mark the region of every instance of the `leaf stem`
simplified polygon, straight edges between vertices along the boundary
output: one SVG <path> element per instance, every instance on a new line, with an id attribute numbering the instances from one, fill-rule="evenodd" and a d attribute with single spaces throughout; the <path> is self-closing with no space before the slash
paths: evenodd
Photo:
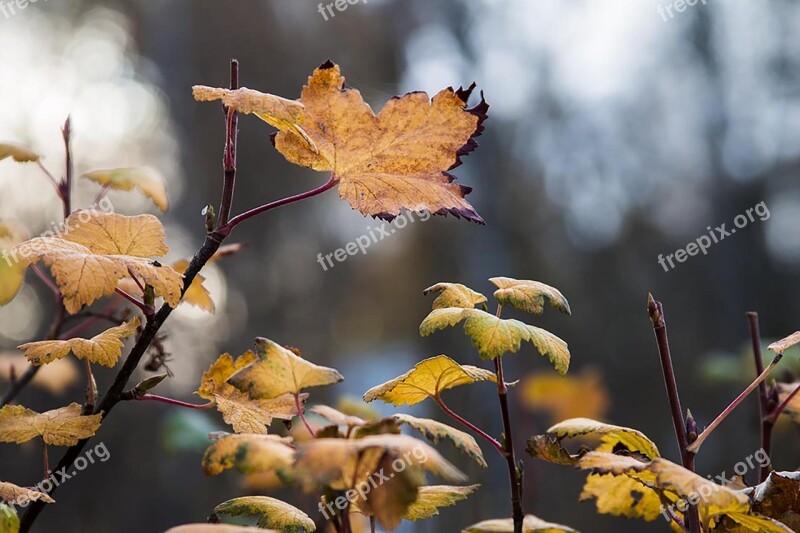
<path id="1" fill-rule="evenodd" d="M 91 363 L 88 358 L 84 358 L 84 366 L 87 378 L 86 399 L 86 403 L 83 408 L 84 414 L 89 414 L 93 412 L 96 400 L 96 384 L 91 367 Z"/>
<path id="2" fill-rule="evenodd" d="M 768 457 L 771 456 L 771 444 L 774 422 L 769 420 L 770 409 L 768 396 L 765 382 L 761 381 L 758 386 L 759 394 L 759 414 L 761 430 L 761 449 L 765 452 Z M 751 339 L 753 349 L 754 361 L 757 375 L 761 375 L 764 371 L 764 366 L 762 352 L 762 347 L 758 313 L 749 311 L 746 315 L 748 320 Z M 759 482 L 765 481 L 769 473 L 768 469 L 759 463 L 757 474 Z"/>
<path id="3" fill-rule="evenodd" d="M 124 400 L 147 401 L 154 401 L 191 409 L 199 409 L 203 410 L 212 408 L 216 405 L 213 401 L 203 404 L 194 404 L 171 398 L 148 393 L 142 394 L 138 394 L 134 391 L 128 391 L 122 394 Z"/>
<path id="4" fill-rule="evenodd" d="M 61 297 L 60 291 L 56 284 L 49 278 L 39 265 L 35 264 L 31 265 L 32 270 L 36 275 L 48 288 L 55 296 L 58 301 Z"/>
<path id="5" fill-rule="evenodd" d="M 779 416 L 784 411 L 794 398 L 800 391 L 800 385 L 797 385 L 792 391 L 770 414 L 767 418 L 773 425 L 776 423 Z"/>
<path id="6" fill-rule="evenodd" d="M 262 205 L 240 214 L 234 217 L 226 224 L 220 227 L 218 231 L 222 234 L 227 236 L 236 226 L 244 221 L 262 213 L 279 207 L 307 199 L 320 194 L 336 186 L 339 180 L 332 174 L 328 181 L 322 185 L 314 189 Z"/>
<path id="7" fill-rule="evenodd" d="M 782 354 L 776 354 L 773 360 L 758 377 L 725 408 L 709 426 L 705 428 L 697 438 L 687 449 L 690 453 L 697 453 L 701 445 L 723 420 L 752 392 L 767 378 L 770 373 L 782 359 Z"/>
<path id="8" fill-rule="evenodd" d="M 115 290 L 116 294 L 117 294 L 130 302 L 141 310 L 148 317 L 154 315 L 154 309 L 150 306 L 147 305 L 122 289 L 118 287 Z"/>
<path id="9" fill-rule="evenodd" d="M 48 445 L 42 439 L 43 453 L 43 460 L 44 474 L 42 479 L 47 479 L 50 474 L 49 462 Z"/>
<path id="10" fill-rule="evenodd" d="M 316 433 L 309 423 L 304 413 L 304 408 L 301 402 L 299 397 L 299 393 L 295 393 L 294 396 L 298 415 L 302 421 L 312 438 L 316 437 Z"/>
<path id="11" fill-rule="evenodd" d="M 54 177 L 50 172 L 43 164 L 40 159 L 36 161 L 38 166 L 42 171 L 55 188 L 56 192 L 61 199 L 61 192 L 58 181 Z"/>
<path id="12" fill-rule="evenodd" d="M 106 195 L 108 192 L 110 187 L 109 184 L 104 184 L 98 192 L 93 200 L 91 205 L 92 207 L 97 206 L 100 202 Z"/>
<path id="13" fill-rule="evenodd" d="M 489 435 L 484 431 L 449 408 L 438 394 L 432 398 L 442 410 L 444 412 L 449 416 L 478 435 L 489 443 L 502 457 L 506 458 L 506 451 L 499 441 Z"/>
<path id="14" fill-rule="evenodd" d="M 666 325 L 664 318 L 663 307 L 661 303 L 654 300 L 651 294 L 648 294 L 648 313 L 654 329 L 664 379 L 673 420 L 674 427 L 680 450 L 683 467 L 694 472 L 694 454 L 687 449 L 689 443 L 686 430 L 686 423 L 684 419 L 676 380 L 673 367 Z M 701 533 L 701 527 L 697 505 L 690 505 L 685 520 L 690 533 Z"/>

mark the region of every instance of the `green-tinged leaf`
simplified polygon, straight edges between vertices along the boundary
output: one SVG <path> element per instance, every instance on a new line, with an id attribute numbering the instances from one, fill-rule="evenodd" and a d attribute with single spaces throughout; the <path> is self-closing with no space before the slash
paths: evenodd
<path id="1" fill-rule="evenodd" d="M 11 253 L 12 249 L 27 238 L 27 232 L 18 224 L 10 220 L 0 218 L 0 305 L 4 305 L 13 300 L 23 285 L 26 266 L 24 258 L 17 257 Z"/>
<path id="2" fill-rule="evenodd" d="M 409 506 L 402 518 L 413 521 L 427 519 L 439 514 L 439 509 L 445 507 L 450 507 L 467 498 L 480 487 L 479 483 L 474 485 L 464 486 L 436 485 L 434 486 L 423 486 L 418 488 L 417 499 Z"/>
<path id="3" fill-rule="evenodd" d="M 440 355 L 422 361 L 409 371 L 404 374 L 371 389 L 366 392 L 363 398 L 366 403 L 378 399 L 396 406 L 405 405 L 413 405 L 422 401 L 429 397 L 436 397 L 444 390 L 458 386 L 484 381 L 496 382 L 496 377 L 493 372 L 469 365 L 460 365 L 446 355 Z"/>
<path id="4" fill-rule="evenodd" d="M 434 301 L 432 305 L 433 309 L 448 308 L 473 308 L 477 305 L 484 304 L 487 300 L 485 296 L 461 284 L 456 283 L 440 282 L 424 290 L 422 294 L 440 293 Z"/>
<path id="5" fill-rule="evenodd" d="M 249 496 L 229 500 L 220 504 L 214 509 L 215 513 L 233 516 L 258 516 L 258 527 L 263 528 L 277 528 L 287 533 L 298 533 L 315 531 L 316 527 L 312 519 L 302 511 L 291 505 L 280 500 L 264 496 Z"/>
<path id="6" fill-rule="evenodd" d="M 566 374 L 569 366 L 570 356 L 566 342 L 545 330 L 513 319 L 501 319 L 494 315 L 478 309 L 445 308 L 433 310 L 422 322 L 419 329 L 422 336 L 427 336 L 436 331 L 464 321 L 464 330 L 472 339 L 473 344 L 483 359 L 493 359 L 508 353 L 514 353 L 519 350 L 522 341 L 530 341 L 540 354 L 547 357 L 561 375 Z"/>
<path id="7" fill-rule="evenodd" d="M 561 446 L 560 439 L 554 435 L 548 434 L 543 435 L 537 435 L 532 437 L 528 440 L 526 450 L 529 455 L 552 463 L 563 465 L 575 465 L 580 457 L 579 455 L 573 455 Z"/>
<path id="8" fill-rule="evenodd" d="M 153 389 L 158 386 L 161 382 L 170 375 L 166 373 L 160 375 L 152 376 L 141 381 L 133 388 L 138 394 L 143 394 Z"/>
<path id="9" fill-rule="evenodd" d="M 228 469 L 235 468 L 239 471 L 246 474 L 270 471 L 280 472 L 282 476 L 289 476 L 294 459 L 294 450 L 290 445 L 291 439 L 273 435 L 251 434 L 228 434 L 220 438 L 208 447 L 202 459 L 202 467 L 205 475 L 216 475 Z"/>
<path id="10" fill-rule="evenodd" d="M 541 315 L 546 301 L 555 309 L 569 315 L 571 311 L 567 300 L 560 291 L 553 287 L 540 282 L 528 280 L 518 280 L 506 277 L 497 277 L 489 279 L 499 289 L 494 292 L 495 299 L 502 305 L 507 305 L 535 315 Z"/>
<path id="11" fill-rule="evenodd" d="M 526 515 L 523 522 L 522 533 L 577 533 L 577 531 L 566 526 L 546 522 L 532 515 Z M 513 519 L 509 518 L 505 519 L 495 519 L 483 521 L 468 527 L 461 532 L 463 533 L 513 533 L 514 529 L 513 524 Z"/>
<path id="12" fill-rule="evenodd" d="M 18 516 L 14 507 L 9 506 L 4 503 L 0 503 L 0 533 L 19 533 L 20 521 Z"/>

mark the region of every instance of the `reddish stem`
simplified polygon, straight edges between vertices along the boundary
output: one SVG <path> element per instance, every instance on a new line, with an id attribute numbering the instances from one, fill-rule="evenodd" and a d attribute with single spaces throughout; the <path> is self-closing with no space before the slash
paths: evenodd
<path id="1" fill-rule="evenodd" d="M 152 394 L 132 394 L 131 399 L 138 401 L 154 401 L 187 408 L 194 409 L 209 409 L 215 406 L 215 402 L 209 402 L 205 404 L 194 404 L 170 398 Z"/>
<path id="2" fill-rule="evenodd" d="M 312 437 L 316 437 L 316 433 L 309 423 L 305 416 L 303 407 L 299 398 L 299 394 L 294 394 L 298 415 L 302 421 L 309 433 Z"/>
<path id="3" fill-rule="evenodd" d="M 480 436 L 495 448 L 502 457 L 506 458 L 506 451 L 500 443 L 500 442 L 455 412 L 450 409 L 437 394 L 433 399 L 445 413 L 460 423 Z"/>
<path id="4" fill-rule="evenodd" d="M 117 294 L 130 302 L 137 307 L 147 316 L 152 316 L 154 313 L 154 309 L 118 287 L 115 290 L 116 294 Z"/>
<path id="5" fill-rule="evenodd" d="M 218 228 L 226 225 L 229 220 L 235 187 L 237 167 L 236 163 L 237 159 L 236 155 L 238 139 L 238 113 L 232 108 L 223 107 L 226 117 L 226 140 L 223 158 L 223 189 L 218 218 Z M 236 91 L 239 87 L 239 64 L 237 60 L 232 60 L 230 67 L 230 89 Z"/>
<path id="6" fill-rule="evenodd" d="M 793 389 L 793 390 L 773 411 L 767 418 L 773 425 L 777 420 L 780 415 L 787 407 L 791 402 L 794 397 L 800 392 L 800 384 Z"/>

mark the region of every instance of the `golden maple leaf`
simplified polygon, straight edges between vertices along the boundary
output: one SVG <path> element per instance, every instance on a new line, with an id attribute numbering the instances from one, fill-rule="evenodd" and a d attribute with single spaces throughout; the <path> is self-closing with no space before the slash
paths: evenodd
<path id="1" fill-rule="evenodd" d="M 377 115 L 363 100 L 358 90 L 347 88 L 339 67 L 328 61 L 314 71 L 302 91 L 298 107 L 290 108 L 284 99 L 247 89 L 231 90 L 195 87 L 195 98 L 199 100 L 223 99 L 226 104 L 246 112 L 255 113 L 280 130 L 274 138 L 275 147 L 290 162 L 319 171 L 329 171 L 339 183 L 339 196 L 363 214 L 392 221 L 404 209 L 419 211 L 426 210 L 439 215 L 450 214 L 484 224 L 483 220 L 465 199 L 471 188 L 452 183 L 455 178 L 449 171 L 458 166 L 462 157 L 478 146 L 474 139 L 482 132 L 488 106 L 483 98 L 475 108 L 467 108 L 467 101 L 475 85 L 465 89 L 443 89 L 431 99 L 425 92 L 415 92 L 391 99 Z"/>
<path id="2" fill-rule="evenodd" d="M 92 211 L 76 211 L 69 216 L 65 222 L 67 230 L 58 237 L 38 237 L 22 243 L 13 249 L 12 254 L 22 257 L 27 264 L 42 262 L 49 267 L 64 299 L 64 305 L 68 312 L 74 313 L 98 299 L 114 292 L 119 281 L 134 275 L 142 284 L 152 286 L 156 295 L 162 297 L 173 308 L 179 303 L 183 284 L 183 276 L 170 267 L 148 259 L 154 256 L 161 256 L 169 251 L 165 243 L 164 229 L 159 220 L 151 215 L 128 216 Z"/>
<path id="3" fill-rule="evenodd" d="M 48 340 L 26 343 L 18 347 L 25 355 L 29 362 L 36 366 L 43 365 L 64 357 L 72 351 L 78 359 L 87 359 L 91 362 L 108 367 L 115 366 L 119 358 L 123 344 L 122 340 L 134 334 L 141 323 L 138 317 L 134 317 L 133 319 L 119 326 L 113 327 L 101 333 L 90 339 L 74 338 L 67 340 Z"/>
<path id="4" fill-rule="evenodd" d="M 45 444 L 60 446 L 73 446 L 80 440 L 93 436 L 101 424 L 102 413 L 85 416 L 81 414 L 82 408 L 80 404 L 73 403 L 68 406 L 44 412 L 40 414 L 19 405 L 6 405 L 0 409 L 0 442 L 11 442 L 19 444 L 41 436 Z"/>

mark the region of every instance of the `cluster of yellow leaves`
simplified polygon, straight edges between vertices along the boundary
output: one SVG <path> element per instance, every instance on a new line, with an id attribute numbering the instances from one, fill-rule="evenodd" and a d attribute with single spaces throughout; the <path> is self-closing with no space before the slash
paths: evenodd
<path id="1" fill-rule="evenodd" d="M 473 138 L 481 133 L 488 106 L 483 100 L 473 109 L 466 108 L 471 89 L 445 89 L 431 99 L 424 92 L 415 92 L 390 100 L 376 116 L 356 89 L 348 88 L 338 66 L 328 62 L 316 69 L 296 102 L 244 88 L 236 91 L 199 86 L 193 88 L 195 99 L 202 101 L 221 100 L 227 105 L 244 113 L 252 113 L 280 130 L 274 138 L 275 147 L 290 162 L 319 171 L 329 171 L 338 182 L 340 197 L 364 214 L 391 220 L 404 209 L 452 215 L 483 223 L 481 218 L 464 198 L 471 188 L 453 184 L 454 178 L 448 171 L 460 164 L 460 157 L 478 146 Z"/>
<path id="2" fill-rule="evenodd" d="M 164 229 L 159 220 L 151 215 L 128 216 L 94 211 L 75 211 L 65 221 L 65 231 L 56 237 L 38 237 L 17 245 L 11 252 L 27 265 L 43 262 L 51 271 L 64 299 L 64 305 L 68 312 L 76 313 L 84 306 L 114 292 L 120 280 L 134 276 L 143 284 L 153 287 L 155 295 L 163 297 L 168 304 L 174 307 L 178 304 L 183 286 L 183 277 L 177 271 L 148 258 L 163 256 L 168 250 L 165 241 Z"/>
<path id="3" fill-rule="evenodd" d="M 101 424 L 102 413 L 85 416 L 81 414 L 81 404 L 73 403 L 68 406 L 45 412 L 40 414 L 19 405 L 6 405 L 0 409 L 0 442 L 7 442 L 21 444 L 34 438 L 41 437 L 45 444 L 59 446 L 73 446 L 80 440 L 93 436 Z"/>
<path id="4" fill-rule="evenodd" d="M 119 326 L 113 327 L 101 333 L 90 339 L 74 338 L 67 340 L 49 340 L 26 343 L 17 347 L 22 351 L 29 362 L 36 366 L 47 364 L 64 357 L 72 351 L 78 359 L 87 359 L 92 363 L 96 363 L 108 367 L 115 366 L 119 358 L 123 344 L 122 340 L 134 334 L 140 325 L 139 317 L 134 317 L 133 319 Z"/>
<path id="5" fill-rule="evenodd" d="M 571 464 L 590 472 L 580 497 L 581 501 L 595 498 L 598 512 L 651 521 L 662 515 L 682 518 L 687 502 L 697 503 L 701 523 L 717 526 L 727 520 L 737 524 L 741 531 L 784 533 L 792 530 L 770 517 L 761 515 L 744 492 L 717 484 L 661 457 L 655 444 L 638 430 L 581 418 L 564 421 L 550 428 L 546 434 L 530 438 L 527 451 L 535 457 L 560 464 Z M 594 450 L 572 455 L 561 444 L 562 440 L 576 437 L 593 441 Z M 665 502 L 673 505 L 669 512 L 661 505 Z"/>

